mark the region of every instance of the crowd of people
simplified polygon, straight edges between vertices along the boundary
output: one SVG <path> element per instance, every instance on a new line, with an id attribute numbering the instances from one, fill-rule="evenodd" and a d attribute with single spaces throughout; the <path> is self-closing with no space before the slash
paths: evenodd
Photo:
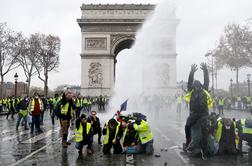
<path id="1" fill-rule="evenodd" d="M 55 125 L 55 119 L 58 119 L 61 127 L 62 145 L 63 148 L 67 148 L 71 144 L 68 139 L 69 129 L 71 125 L 75 127 L 75 146 L 79 153 L 82 153 L 83 146 L 87 145 L 87 154 L 93 154 L 93 147 L 92 149 L 94 135 L 98 135 L 98 144 L 103 146 L 103 154 L 110 154 L 113 147 L 113 154 L 130 153 L 140 153 L 153 154 L 154 150 L 153 145 L 153 135 L 147 120 L 146 116 L 140 113 L 135 113 L 126 115 L 122 115 L 119 110 L 102 128 L 100 120 L 97 115 L 97 113 L 104 112 L 108 101 L 108 96 L 90 97 L 83 97 L 75 96 L 70 92 L 68 91 L 61 94 L 62 95 L 57 94 L 52 98 L 47 99 L 41 96 L 37 93 L 34 93 L 33 97 L 13 98 L 3 99 L 0 106 L 2 110 L 8 109 L 6 117 L 7 120 L 11 114 L 12 120 L 17 112 L 16 130 L 19 130 L 19 125 L 23 126 L 24 130 L 30 130 L 30 134 L 38 134 L 43 132 L 41 125 L 43 125 L 44 117 L 44 112 L 49 112 L 51 117 L 52 125 Z M 94 111 L 96 107 L 99 111 Z M 104 135 L 103 142 L 102 141 L 102 135 Z"/>
<path id="2" fill-rule="evenodd" d="M 197 65 L 193 64 L 189 75 L 187 93 L 183 97 L 179 96 L 177 99 L 178 107 L 178 111 L 180 111 L 183 100 L 187 103 L 187 106 L 189 110 L 189 115 L 186 122 L 185 129 L 186 142 L 182 145 L 185 152 L 192 156 L 201 156 L 203 160 L 207 159 L 207 156 L 221 154 L 235 154 L 242 153 L 242 142 L 244 141 L 248 142 L 248 145 L 252 146 L 252 119 L 248 117 L 244 119 L 229 118 L 225 118 L 223 113 L 224 107 L 228 110 L 232 108 L 242 109 L 243 108 L 250 109 L 251 101 L 250 97 L 246 97 L 246 100 L 242 100 L 238 95 L 237 100 L 232 100 L 228 98 L 218 97 L 212 97 L 208 88 L 209 84 L 209 77 L 207 67 L 205 63 L 201 63 L 201 68 L 203 71 L 204 77 L 204 81 L 203 85 L 200 81 L 194 79 L 194 74 L 197 70 Z"/>
<path id="3" fill-rule="evenodd" d="M 124 115 L 119 111 L 102 126 L 100 120 L 96 114 L 100 112 L 104 112 L 108 101 L 108 96 L 90 97 L 75 96 L 68 91 L 61 94 L 57 94 L 52 98 L 45 98 L 34 92 L 33 97 L 0 99 L 0 111 L 8 110 L 6 117 L 7 120 L 10 114 L 12 119 L 17 112 L 16 131 L 21 123 L 25 130 L 30 129 L 31 134 L 43 132 L 40 126 L 43 125 L 44 117 L 44 113 L 48 110 L 50 110 L 52 125 L 55 125 L 55 118 L 59 119 L 62 136 L 62 147 L 66 148 L 71 144 L 68 139 L 69 128 L 71 125 L 75 127 L 75 148 L 82 154 L 83 147 L 87 145 L 87 153 L 90 154 L 94 153 L 93 148 L 93 141 L 94 135 L 98 135 L 98 145 L 103 144 L 103 154 L 110 154 L 112 147 L 115 154 L 128 153 L 140 153 L 153 154 L 154 150 L 153 143 L 153 136 L 146 116 L 141 113 L 135 113 Z M 231 98 L 220 96 L 212 96 L 209 88 L 209 76 L 206 63 L 202 63 L 200 67 L 202 69 L 204 77 L 204 83 L 194 79 L 194 73 L 198 70 L 197 65 L 193 64 L 190 71 L 186 93 L 182 95 L 177 96 L 177 112 L 181 112 L 184 103 L 185 107 L 189 110 L 189 115 L 185 124 L 185 135 L 186 141 L 183 145 L 183 150 L 193 156 L 200 156 L 205 160 L 208 155 L 213 155 L 226 153 L 231 154 L 236 154 L 242 151 L 242 145 L 243 141 L 248 142 L 248 145 L 252 146 L 252 119 L 248 117 L 244 119 L 228 118 L 224 117 L 224 110 L 230 110 L 235 109 L 247 111 L 251 111 L 251 107 L 252 101 L 250 96 Z M 146 105 L 150 110 L 154 110 L 157 118 L 160 107 L 160 103 L 168 107 L 169 103 L 174 100 L 157 96 L 143 98 L 150 105 Z M 102 143 L 102 135 L 104 136 Z M 97 110 L 93 107 L 96 106 Z"/>

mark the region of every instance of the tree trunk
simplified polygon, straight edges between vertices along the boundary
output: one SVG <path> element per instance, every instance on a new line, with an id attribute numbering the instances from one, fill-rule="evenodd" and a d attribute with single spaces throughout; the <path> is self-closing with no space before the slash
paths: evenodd
<path id="1" fill-rule="evenodd" d="M 27 82 L 28 80 L 27 85 L 27 94 L 30 98 L 30 89 L 31 81 L 31 77 L 30 75 L 28 79 L 27 77 Z"/>
<path id="2" fill-rule="evenodd" d="M 48 75 L 47 70 L 44 75 L 45 75 L 44 89 L 44 92 L 46 99 L 48 95 Z"/>
<path id="3" fill-rule="evenodd" d="M 4 87 L 3 89 L 4 83 L 4 77 L 5 76 L 1 75 L 1 79 L 0 92 L 0 99 L 1 99 L 6 96 L 3 95 L 3 93 Z"/>
<path id="4" fill-rule="evenodd" d="M 239 90 L 239 79 L 238 81 L 239 75 L 239 68 L 236 68 L 236 91 L 237 89 L 236 93 L 238 93 L 235 95 L 240 95 Z"/>

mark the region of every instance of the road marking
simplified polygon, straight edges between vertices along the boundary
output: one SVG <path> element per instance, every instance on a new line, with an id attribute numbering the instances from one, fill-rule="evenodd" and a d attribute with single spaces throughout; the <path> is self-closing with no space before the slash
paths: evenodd
<path id="1" fill-rule="evenodd" d="M 177 149 L 180 147 L 176 145 L 177 146 L 173 146 L 169 148 L 170 150 Z"/>
<path id="2" fill-rule="evenodd" d="M 59 132 L 60 128 L 61 127 L 58 127 L 54 130 L 50 130 L 44 133 L 42 133 L 31 138 L 20 143 L 34 143 L 45 138 L 49 136 L 54 132 L 55 133 Z"/>
<path id="3" fill-rule="evenodd" d="M 57 140 L 46 145 L 35 151 L 31 153 L 25 157 L 19 160 L 12 164 L 11 165 L 11 166 L 15 166 L 18 165 L 23 162 L 37 153 L 46 148 L 50 145 L 56 143 L 62 139 L 60 138 L 57 139 Z"/>
<path id="4" fill-rule="evenodd" d="M 19 164 L 23 162 L 26 160 L 39 152 L 44 149 L 51 145 L 56 143 L 60 141 L 62 138 L 61 137 L 59 138 L 55 141 L 50 142 L 52 143 L 47 144 L 39 149 L 31 153 L 25 157 L 21 159 L 10 165 L 11 166 L 21 165 Z M 70 139 L 71 139 L 75 136 L 73 134 L 71 137 L 70 135 Z"/>
<path id="5" fill-rule="evenodd" d="M 174 149 L 175 152 L 185 165 L 188 165 L 188 163 L 184 157 L 182 156 L 178 150 Z"/>
<path id="6" fill-rule="evenodd" d="M 166 136 L 167 135 L 162 134 L 162 132 L 157 128 L 154 129 L 165 139 L 165 140 L 169 142 L 170 141 L 172 140 Z"/>
<path id="7" fill-rule="evenodd" d="M 178 152 L 180 151 L 175 150 L 179 147 L 177 146 L 173 146 L 168 149 L 173 149 L 178 156 L 185 165 L 188 165 L 188 163 L 184 157 Z M 170 141 L 172 140 L 166 136 L 157 128 L 154 129 L 165 139 L 165 140 L 169 142 Z"/>
<path id="8" fill-rule="evenodd" d="M 2 131 L 1 134 L 1 135 L 5 135 L 5 134 L 16 130 L 17 129 L 6 130 L 6 129 Z"/>
<path id="9" fill-rule="evenodd" d="M 25 130 L 27 131 L 18 132 L 17 135 L 13 135 L 6 137 L 5 137 L 1 139 L 0 138 L 0 142 L 2 142 L 14 139 L 22 135 L 30 133 L 30 130 Z"/>
<path id="10" fill-rule="evenodd" d="M 126 154 L 126 166 L 130 166 L 134 165 L 134 158 L 133 154 Z"/>

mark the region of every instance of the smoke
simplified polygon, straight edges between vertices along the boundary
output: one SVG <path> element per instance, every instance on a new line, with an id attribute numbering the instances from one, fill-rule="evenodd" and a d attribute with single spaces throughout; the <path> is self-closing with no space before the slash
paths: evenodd
<path id="1" fill-rule="evenodd" d="M 123 60 L 120 64 L 120 70 L 117 70 L 117 74 L 116 83 L 110 103 L 110 109 L 113 113 L 120 108 L 120 105 L 128 98 L 128 105 L 127 112 L 144 112 L 149 110 L 162 108 L 164 103 L 168 104 L 170 98 L 174 95 L 176 86 L 176 51 L 175 42 L 177 21 L 175 14 L 175 5 L 168 1 L 162 1 L 155 9 L 151 16 L 149 16 L 142 27 L 137 34 L 134 46 L 129 50 L 123 52 L 126 54 L 118 56 L 125 56 Z M 149 106 L 151 102 L 153 106 Z"/>

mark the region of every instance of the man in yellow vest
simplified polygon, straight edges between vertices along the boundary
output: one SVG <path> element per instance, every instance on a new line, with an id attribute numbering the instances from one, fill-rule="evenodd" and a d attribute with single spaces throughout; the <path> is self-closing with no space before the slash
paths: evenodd
<path id="1" fill-rule="evenodd" d="M 59 94 L 56 93 L 53 99 L 52 100 L 52 107 L 50 111 L 52 123 L 53 126 L 55 123 L 55 119 L 54 121 L 55 116 L 55 112 L 58 104 L 61 99 L 61 96 L 60 98 Z"/>
<path id="2" fill-rule="evenodd" d="M 189 117 L 187 119 L 185 129 L 186 138 L 186 142 L 183 146 L 184 150 L 188 149 L 189 146 L 192 140 L 191 133 L 191 129 L 200 119 L 200 124 L 201 142 L 202 142 L 200 146 L 201 148 L 200 153 L 201 151 L 202 156 L 202 158 L 205 153 L 207 153 L 207 141 L 208 137 L 207 128 L 207 118 L 209 114 L 208 112 L 210 107 L 212 107 L 212 100 L 210 94 L 208 93 L 209 79 L 208 71 L 207 66 L 205 63 L 201 63 L 201 69 L 203 70 L 204 78 L 204 84 L 202 85 L 199 80 L 194 80 L 194 74 L 197 70 L 197 65 L 193 64 L 191 67 L 191 70 L 189 75 L 188 84 L 188 93 L 184 96 L 185 101 L 189 103 L 190 113 Z"/>
<path id="3" fill-rule="evenodd" d="M 77 96 L 75 100 L 76 110 L 76 119 L 79 118 L 81 110 L 81 98 L 79 95 L 78 98 Z"/>
<path id="4" fill-rule="evenodd" d="M 28 130 L 27 124 L 27 120 L 28 108 L 29 104 L 28 97 L 26 97 L 20 101 L 17 106 L 19 111 L 18 116 L 18 118 L 16 126 L 16 129 L 17 131 L 20 124 L 22 118 L 24 120 L 24 124 L 25 130 Z"/>
<path id="5" fill-rule="evenodd" d="M 224 109 L 224 98 L 221 96 L 219 96 L 218 99 L 218 107 L 219 113 L 220 115 L 224 115 L 223 111 Z"/>
<path id="6" fill-rule="evenodd" d="M 75 138 L 76 143 L 75 148 L 79 150 L 79 153 L 82 153 L 82 150 L 84 145 L 88 145 L 87 148 L 87 152 L 88 154 L 92 154 L 92 149 L 93 137 L 93 133 L 91 125 L 92 124 L 87 122 L 87 117 L 83 114 L 76 120 L 75 125 L 76 123 Z"/>
<path id="7" fill-rule="evenodd" d="M 182 105 L 182 95 L 178 95 L 177 100 L 177 113 L 181 113 Z"/>
<path id="8" fill-rule="evenodd" d="M 248 142 L 248 144 L 251 148 L 252 146 L 252 119 L 250 118 L 246 118 L 248 119 L 241 119 L 236 122 L 236 126 L 238 129 L 238 133 L 239 139 L 238 148 L 239 152 L 242 152 L 242 142 L 244 141 Z"/>
<path id="9" fill-rule="evenodd" d="M 153 135 L 151 131 L 150 127 L 147 121 L 143 120 L 137 119 L 133 126 L 134 130 L 136 131 L 138 135 L 140 140 L 139 149 L 139 153 L 146 153 L 148 155 L 152 155 L 154 153 L 153 140 Z"/>
<path id="10" fill-rule="evenodd" d="M 65 148 L 67 148 L 71 143 L 67 141 L 68 135 L 68 131 L 70 126 L 70 122 L 73 117 L 74 119 L 73 111 L 75 108 L 74 102 L 72 98 L 73 96 L 73 94 L 72 93 L 67 91 L 68 92 L 63 93 L 62 98 L 59 102 L 56 107 L 57 107 L 55 111 L 55 115 L 60 119 L 62 138 L 62 146 Z"/>
<path id="11" fill-rule="evenodd" d="M 14 119 L 14 115 L 16 111 L 15 100 L 14 96 L 13 98 L 9 98 L 8 101 L 8 110 L 9 110 L 7 114 L 6 119 L 8 119 L 8 117 L 11 113 L 12 114 L 11 118 Z"/>
<path id="12" fill-rule="evenodd" d="M 41 99 L 39 97 L 38 93 L 35 92 L 34 94 L 34 98 L 32 99 L 31 100 L 29 104 L 29 111 L 32 116 L 31 130 L 31 134 L 33 134 L 34 130 L 34 124 L 36 128 L 38 133 L 42 132 L 41 128 L 40 127 L 40 115 L 43 108 L 43 104 Z"/>
<path id="13" fill-rule="evenodd" d="M 106 154 L 110 154 L 110 151 L 113 145 L 114 153 L 114 154 L 118 154 L 122 153 L 122 147 L 120 141 L 120 140 L 122 136 L 122 130 L 120 128 L 120 123 L 115 120 L 113 118 L 109 120 L 108 124 L 105 125 L 103 129 L 103 134 L 105 135 L 104 140 L 103 153 Z"/>

